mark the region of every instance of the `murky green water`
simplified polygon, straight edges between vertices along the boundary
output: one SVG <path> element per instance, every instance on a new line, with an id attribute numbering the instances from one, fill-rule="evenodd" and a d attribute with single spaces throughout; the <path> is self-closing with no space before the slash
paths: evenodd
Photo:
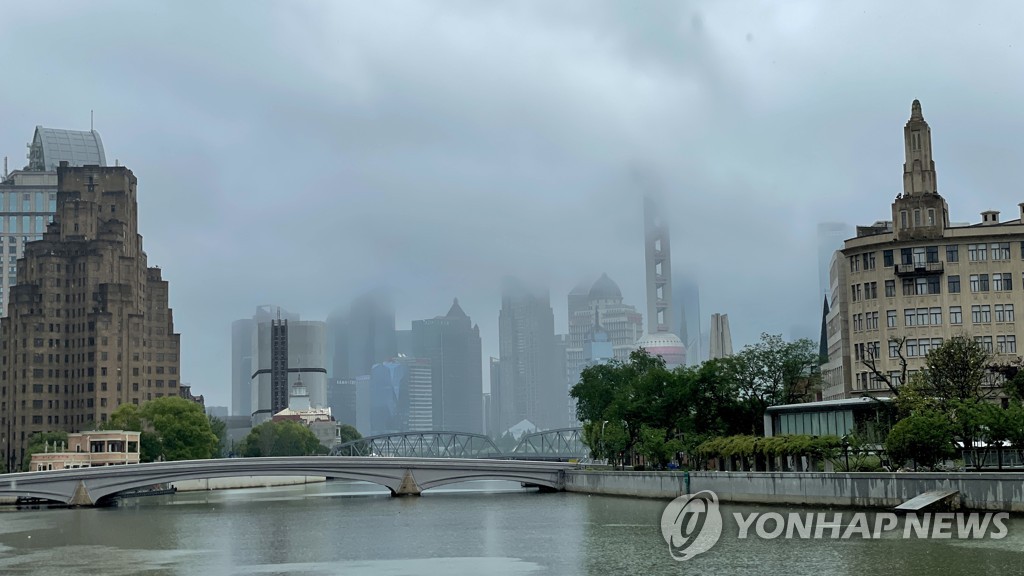
<path id="1" fill-rule="evenodd" d="M 542 494 L 518 490 L 518 485 L 498 482 L 466 483 L 457 489 L 430 491 L 418 498 L 391 498 L 373 485 L 337 481 L 306 486 L 194 493 L 131 500 L 116 509 L 28 510 L 0 512 L 0 574 L 206 575 L 279 574 L 320 575 L 403 575 L 642 574 L 646 576 L 669 574 L 857 575 L 1024 574 L 1024 519 L 1011 518 L 1006 539 L 937 541 L 890 538 L 879 540 L 739 540 L 731 513 L 790 509 L 722 506 L 726 521 L 722 539 L 712 550 L 685 563 L 672 560 L 658 527 L 665 502 L 572 494 Z"/>

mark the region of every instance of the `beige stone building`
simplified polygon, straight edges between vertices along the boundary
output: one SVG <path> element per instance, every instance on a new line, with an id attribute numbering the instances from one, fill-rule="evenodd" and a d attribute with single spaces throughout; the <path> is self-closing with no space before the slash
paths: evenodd
<path id="1" fill-rule="evenodd" d="M 29 471 L 40 471 L 115 465 L 136 464 L 140 463 L 140 441 L 141 433 L 137 431 L 110 430 L 98 431 L 93 430 L 75 434 L 69 434 L 66 445 L 47 447 L 44 452 L 32 454 Z"/>
<path id="2" fill-rule="evenodd" d="M 96 429 L 122 403 L 140 404 L 154 398 L 179 395 L 179 335 L 175 333 L 168 303 L 168 285 L 158 268 L 149 267 L 137 226 L 137 180 L 131 171 L 123 167 L 69 167 L 65 161 L 59 168 L 56 212 L 41 241 L 29 242 L 17 264 L 17 284 L 12 288 L 7 317 L 0 321 L 0 426 L 7 464 L 12 467 L 22 459 L 30 435 L 53 430 L 72 432 Z"/>
<path id="3" fill-rule="evenodd" d="M 830 399 L 868 394 L 885 395 L 889 389 L 886 380 L 899 384 L 902 376 L 901 356 L 908 361 L 908 374 L 922 368 L 926 353 L 954 335 L 966 335 L 977 340 L 1001 361 L 1016 360 L 1022 336 L 1015 314 L 1024 310 L 1024 204 L 1005 222 L 996 210 L 982 212 L 978 224 L 951 224 L 947 202 L 938 192 L 930 129 L 916 100 L 905 128 L 904 188 L 891 205 L 891 220 L 857 228 L 857 237 L 847 240 L 833 270 L 832 309 L 839 311 L 828 320 L 830 352 L 823 397 Z"/>

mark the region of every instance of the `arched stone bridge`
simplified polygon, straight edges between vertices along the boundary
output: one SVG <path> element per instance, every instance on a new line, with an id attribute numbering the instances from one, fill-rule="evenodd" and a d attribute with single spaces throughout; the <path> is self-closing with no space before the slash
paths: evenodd
<path id="1" fill-rule="evenodd" d="M 95 505 L 122 492 L 181 480 L 257 476 L 316 476 L 370 482 L 387 487 L 393 495 L 418 495 L 421 491 L 452 483 L 477 480 L 503 480 L 520 482 L 555 491 L 564 490 L 564 473 L 574 464 L 553 462 L 471 459 L 308 456 L 223 459 L 149 463 L 0 475 L 0 497 L 34 498 L 50 500 L 70 505 L 87 506 Z"/>

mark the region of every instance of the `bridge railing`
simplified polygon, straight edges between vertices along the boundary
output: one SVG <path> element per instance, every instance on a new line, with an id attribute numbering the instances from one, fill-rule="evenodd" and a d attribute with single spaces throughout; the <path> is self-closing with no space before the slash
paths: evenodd
<path id="1" fill-rule="evenodd" d="M 357 456 L 453 458 L 530 459 L 543 460 L 577 460 L 589 457 L 590 451 L 583 441 L 580 428 L 564 428 L 523 435 L 511 452 L 503 451 L 487 436 L 480 434 L 445 431 L 408 432 L 384 434 L 367 437 L 335 446 L 329 454 L 336 456 Z"/>

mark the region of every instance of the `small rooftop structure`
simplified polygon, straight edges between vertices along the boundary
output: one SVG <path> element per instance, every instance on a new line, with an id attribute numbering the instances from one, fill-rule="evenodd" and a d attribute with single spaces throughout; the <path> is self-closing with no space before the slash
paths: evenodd
<path id="1" fill-rule="evenodd" d="M 37 171 L 55 171 L 62 161 L 67 161 L 69 166 L 81 167 L 87 165 L 106 166 L 105 154 L 100 136 L 95 130 L 85 131 L 78 131 L 47 128 L 37 125 L 29 151 L 28 157 L 29 161 L 28 170 Z"/>
<path id="2" fill-rule="evenodd" d="M 32 454 L 29 471 L 58 470 L 72 468 L 83 468 L 114 465 L 135 464 L 140 463 L 140 431 L 107 430 L 70 433 L 66 445 L 47 447 L 44 452 Z"/>

